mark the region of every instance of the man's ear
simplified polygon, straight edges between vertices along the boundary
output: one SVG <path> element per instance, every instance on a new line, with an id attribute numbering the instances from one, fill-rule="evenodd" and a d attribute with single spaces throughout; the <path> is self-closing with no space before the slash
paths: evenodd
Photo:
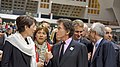
<path id="1" fill-rule="evenodd" d="M 71 33 L 69 32 L 71 31 L 67 31 L 67 34 Z"/>
<path id="2" fill-rule="evenodd" d="M 24 28 L 25 26 L 25 30 L 29 29 L 27 28 L 29 27 L 25 25 Z"/>

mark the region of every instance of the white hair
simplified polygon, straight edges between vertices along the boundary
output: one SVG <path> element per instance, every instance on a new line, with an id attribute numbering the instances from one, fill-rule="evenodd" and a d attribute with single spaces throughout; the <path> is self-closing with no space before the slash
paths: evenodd
<path id="1" fill-rule="evenodd" d="M 98 35 L 102 37 L 104 36 L 105 32 L 105 25 L 101 23 L 97 22 L 98 23 L 93 23 L 93 25 L 91 27 L 92 30 L 96 32 L 97 32 Z"/>
<path id="2" fill-rule="evenodd" d="M 84 23 L 84 29 L 87 33 L 88 31 L 88 27 L 86 23 Z"/>

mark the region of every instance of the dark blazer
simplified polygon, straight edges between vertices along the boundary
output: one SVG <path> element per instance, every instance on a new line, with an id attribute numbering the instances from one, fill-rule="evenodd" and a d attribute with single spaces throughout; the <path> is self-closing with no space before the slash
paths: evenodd
<path id="1" fill-rule="evenodd" d="M 93 48 L 93 45 L 91 41 L 84 37 L 82 37 L 81 39 L 80 37 L 80 42 L 86 45 L 88 51 L 89 52 L 87 53 L 92 52 Z"/>
<path id="2" fill-rule="evenodd" d="M 0 50 L 3 50 L 4 40 L 5 40 L 5 36 L 4 35 L 0 37 Z M 1 60 L 0 62 L 0 67 L 1 67 Z"/>
<path id="3" fill-rule="evenodd" d="M 0 50 L 4 49 L 3 48 L 4 43 L 5 39 L 5 36 L 3 34 L 0 38 Z"/>
<path id="4" fill-rule="evenodd" d="M 60 43 L 61 45 L 60 41 L 58 44 L 54 45 L 52 51 L 53 57 L 45 67 L 88 67 L 87 55 L 87 51 L 86 46 L 82 44 L 77 42 L 74 40 L 72 40 L 65 52 L 61 60 L 61 62 L 59 62 L 59 57 Z M 71 49 L 72 48 L 74 49 Z"/>
<path id="5" fill-rule="evenodd" d="M 13 46 L 10 42 L 6 41 L 4 46 L 3 49 L 3 55 L 1 63 L 1 67 L 30 67 L 30 63 L 31 57 L 23 53 L 17 48 Z"/>
<path id="6" fill-rule="evenodd" d="M 97 49 L 96 50 L 95 54 L 94 55 L 92 60 L 91 58 L 91 62 L 90 66 L 93 67 L 116 67 L 116 62 L 115 51 L 111 42 L 108 41 L 103 39 L 100 43 Z"/>

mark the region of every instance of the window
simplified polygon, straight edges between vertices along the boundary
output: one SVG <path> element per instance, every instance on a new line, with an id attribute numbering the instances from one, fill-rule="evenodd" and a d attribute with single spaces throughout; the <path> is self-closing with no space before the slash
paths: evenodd
<path id="1" fill-rule="evenodd" d="M 99 14 L 100 10 L 100 6 L 98 0 L 89 0 L 88 9 L 88 13 L 91 14 Z"/>
<path id="2" fill-rule="evenodd" d="M 49 8 L 49 4 L 47 4 L 41 3 L 40 8 Z"/>

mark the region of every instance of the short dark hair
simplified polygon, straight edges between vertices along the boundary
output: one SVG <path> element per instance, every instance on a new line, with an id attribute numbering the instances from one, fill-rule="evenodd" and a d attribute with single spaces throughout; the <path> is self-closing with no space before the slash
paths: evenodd
<path id="1" fill-rule="evenodd" d="M 72 21 L 69 19 L 60 19 L 56 22 L 59 24 L 63 23 L 65 30 L 70 32 L 69 35 L 69 37 L 72 37 L 74 33 L 74 27 Z"/>
<path id="2" fill-rule="evenodd" d="M 36 24 L 37 22 L 35 19 L 30 16 L 23 15 L 18 17 L 17 16 L 16 23 L 17 27 L 17 31 L 22 32 L 26 31 L 25 30 L 25 25 L 29 27 L 34 23 Z"/>

